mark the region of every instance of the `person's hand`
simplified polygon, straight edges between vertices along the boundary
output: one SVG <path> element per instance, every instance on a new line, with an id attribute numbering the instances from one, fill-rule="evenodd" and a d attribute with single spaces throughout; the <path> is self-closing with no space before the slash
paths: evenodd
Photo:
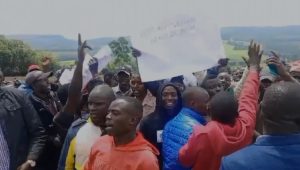
<path id="1" fill-rule="evenodd" d="M 220 66 L 224 67 L 228 65 L 228 60 L 230 59 L 226 58 L 222 58 L 218 60 L 218 62 L 219 66 Z"/>
<path id="2" fill-rule="evenodd" d="M 93 77 L 93 79 L 98 72 L 98 62 L 97 58 L 91 57 L 93 58 L 89 61 L 88 66 L 89 64 L 89 69 Z"/>
<path id="3" fill-rule="evenodd" d="M 248 54 L 249 58 L 248 62 L 250 67 L 254 68 L 259 71 L 260 69 L 260 64 L 263 52 L 262 50 L 261 52 L 261 46 L 258 44 L 252 41 L 251 42 L 248 49 Z"/>
<path id="4" fill-rule="evenodd" d="M 21 165 L 16 169 L 18 170 L 32 170 L 33 169 L 30 164 L 26 161 L 26 162 Z"/>
<path id="5" fill-rule="evenodd" d="M 51 59 L 48 57 L 46 56 L 42 58 L 42 65 L 45 66 L 49 65 L 51 63 Z"/>
<path id="6" fill-rule="evenodd" d="M 133 57 L 137 57 L 136 58 L 141 56 L 141 52 L 139 50 L 132 47 L 131 48 Z"/>
<path id="7" fill-rule="evenodd" d="M 279 55 L 272 51 L 271 52 L 273 56 L 267 59 L 266 62 L 269 65 L 275 65 L 279 76 L 284 79 L 289 78 L 287 77 L 291 77 L 290 76 L 288 72 L 285 67 L 285 66 L 281 61 Z"/>
<path id="8" fill-rule="evenodd" d="M 85 56 L 85 48 L 87 48 L 91 50 L 92 50 L 92 48 L 88 46 L 86 41 L 85 40 L 82 44 L 81 35 L 82 34 L 78 34 L 78 61 L 81 63 L 83 63 Z"/>

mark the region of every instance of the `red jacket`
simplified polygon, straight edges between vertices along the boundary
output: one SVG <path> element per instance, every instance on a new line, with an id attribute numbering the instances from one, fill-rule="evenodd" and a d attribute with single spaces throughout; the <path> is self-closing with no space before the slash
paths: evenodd
<path id="1" fill-rule="evenodd" d="M 136 137 L 133 141 L 128 144 L 120 146 L 115 146 L 113 137 L 107 135 L 99 138 L 99 139 L 93 146 L 88 160 L 85 165 L 84 170 L 159 170 L 157 156 L 159 153 L 157 149 L 143 138 L 143 137 L 139 132 Z"/>
<path id="2" fill-rule="evenodd" d="M 180 161 L 184 166 L 189 167 L 193 167 L 194 170 L 219 170 L 222 157 L 226 155 L 230 154 L 242 148 L 251 143 L 255 126 L 256 115 L 257 107 L 257 103 L 259 95 L 258 92 L 259 87 L 258 72 L 254 70 L 250 70 L 240 97 L 239 102 L 239 115 L 236 121 L 236 123 L 232 126 L 227 125 L 214 121 L 209 122 L 206 126 L 196 126 L 187 144 L 182 147 L 179 153 L 179 157 Z"/>

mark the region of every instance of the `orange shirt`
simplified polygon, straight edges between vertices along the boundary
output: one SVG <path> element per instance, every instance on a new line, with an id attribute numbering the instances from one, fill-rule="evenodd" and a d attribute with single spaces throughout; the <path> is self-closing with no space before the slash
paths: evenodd
<path id="1" fill-rule="evenodd" d="M 113 137 L 107 135 L 99 138 L 97 142 L 93 146 L 88 160 L 85 165 L 84 170 L 144 170 L 159 170 L 157 156 L 159 153 L 157 149 L 147 141 L 144 138 L 139 132 L 136 137 L 132 142 L 125 145 L 119 146 L 115 146 Z"/>

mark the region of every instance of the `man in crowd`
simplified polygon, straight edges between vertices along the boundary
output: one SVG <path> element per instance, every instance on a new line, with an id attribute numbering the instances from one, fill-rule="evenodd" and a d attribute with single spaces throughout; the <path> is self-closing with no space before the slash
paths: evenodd
<path id="1" fill-rule="evenodd" d="M 233 71 L 232 76 L 232 78 L 234 82 L 238 82 L 242 77 L 244 71 L 242 70 L 244 69 L 238 68 L 237 69 Z"/>
<path id="2" fill-rule="evenodd" d="M 114 89 L 116 96 L 130 96 L 132 95 L 132 91 L 130 87 L 130 83 L 131 71 L 130 69 L 126 67 L 122 67 L 118 73 L 117 74 L 118 83 L 119 85 L 115 88 Z"/>
<path id="3" fill-rule="evenodd" d="M 48 170 L 57 169 L 57 165 L 60 152 L 60 141 L 58 133 L 53 124 L 53 119 L 55 115 L 59 112 L 60 108 L 60 103 L 51 96 L 49 86 L 48 79 L 52 74 L 52 72 L 44 73 L 41 71 L 32 71 L 26 75 L 26 84 L 32 87 L 33 91 L 32 95 L 29 97 L 31 102 L 33 105 L 39 116 L 48 136 L 48 140 L 46 145 L 45 150 L 39 161 L 38 168 L 45 170 L 50 169 Z"/>
<path id="4" fill-rule="evenodd" d="M 270 87 L 273 82 L 274 82 L 276 77 L 267 72 L 262 72 L 260 76 L 260 94 L 259 101 L 261 101 L 264 95 L 265 90 L 269 87 Z"/>
<path id="5" fill-rule="evenodd" d="M 100 82 L 96 79 L 91 79 L 86 86 L 86 94 L 83 94 L 82 90 L 82 86 L 83 78 L 82 76 L 83 64 L 85 56 L 85 48 L 87 48 L 87 41 L 81 42 L 81 36 L 79 33 L 78 38 L 78 60 L 70 85 L 65 88 L 64 92 L 67 99 L 68 100 L 64 99 L 66 102 L 63 107 L 61 112 L 60 112 L 55 116 L 54 120 L 55 126 L 59 127 L 60 131 L 68 131 L 62 148 L 58 165 L 58 170 L 65 170 L 66 162 L 67 157 L 71 142 L 76 136 L 78 131 L 81 127 L 87 123 L 88 117 L 88 107 L 87 105 L 88 97 L 93 88 L 103 82 Z M 75 165 L 75 159 L 71 159 L 69 162 L 68 167 L 74 169 Z M 70 153 L 69 155 L 75 156 L 74 152 Z M 72 147 L 71 151 L 74 151 L 74 147 Z M 75 117 L 79 118 L 75 121 L 73 121 L 77 118 Z"/>
<path id="6" fill-rule="evenodd" d="M 129 97 L 122 97 L 112 102 L 109 108 L 106 123 L 106 129 L 109 135 L 104 136 L 99 138 L 92 148 L 89 158 L 85 166 L 84 170 L 99 170 L 97 169 L 106 170 L 116 169 L 137 170 L 159 170 L 158 162 L 156 157 L 159 153 L 156 148 L 143 138 L 142 134 L 136 132 L 136 128 L 142 118 L 142 114 L 143 108 L 140 102 L 136 99 Z"/>
<path id="7" fill-rule="evenodd" d="M 231 83 L 231 75 L 230 75 L 226 72 L 221 72 L 223 73 L 219 73 L 217 77 L 219 81 L 223 87 L 224 90 L 228 89 L 229 87 L 230 89 Z"/>
<path id="8" fill-rule="evenodd" d="M 254 144 L 243 149 L 231 155 L 224 158 L 223 160 L 221 169 L 226 170 L 255 169 L 270 169 L 274 170 L 293 169 L 297 169 L 300 165 L 299 158 L 300 160 L 300 126 L 299 122 L 300 118 L 299 110 L 300 92 L 300 84 L 285 70 L 283 65 L 278 58 L 274 57 L 268 60 L 267 63 L 275 65 L 280 76 L 284 81 L 274 84 L 267 88 L 261 103 L 261 110 L 263 122 L 264 135 L 259 137 Z"/>
<path id="9" fill-rule="evenodd" d="M 164 164 L 163 169 L 166 170 L 185 170 L 190 168 L 184 168 L 178 161 L 178 157 L 180 148 L 187 142 L 189 137 L 192 132 L 195 125 L 205 125 L 206 121 L 204 117 L 207 113 L 207 104 L 209 100 L 209 96 L 206 90 L 199 87 L 188 87 L 182 94 L 183 103 L 183 107 L 177 116 L 166 124 L 163 134 L 163 152 L 162 152 L 164 160 L 163 163 Z"/>
<path id="10" fill-rule="evenodd" d="M 224 91 L 216 94 L 210 102 L 210 112 L 212 120 L 205 126 L 195 126 L 194 130 L 187 143 L 180 149 L 179 156 L 179 160 L 185 167 L 200 170 L 219 170 L 222 157 L 240 149 L 251 143 L 255 125 L 257 106 L 259 83 L 258 78 L 262 53 L 260 50 L 260 46 L 255 43 L 251 42 L 248 53 L 250 69 L 239 100 L 239 107 L 237 112 L 237 104 L 233 94 Z"/>
<path id="11" fill-rule="evenodd" d="M 115 74 L 112 72 L 105 72 L 105 73 L 103 77 L 105 83 L 111 87 L 116 87 L 118 84 L 117 79 L 116 81 Z"/>
<path id="12" fill-rule="evenodd" d="M 146 89 L 144 83 L 142 83 L 140 75 L 136 73 L 133 73 L 131 77 L 130 83 L 131 89 L 132 87 L 133 96 L 137 99 L 142 102 L 143 108 L 143 117 L 147 116 L 148 115 L 154 111 L 156 104 L 156 98 L 152 95 L 150 91 Z"/>
<path id="13" fill-rule="evenodd" d="M 59 165 L 59 167 L 64 167 L 60 169 L 71 170 L 82 170 L 84 163 L 87 159 L 92 146 L 99 136 L 104 135 L 106 117 L 109 105 L 115 98 L 114 92 L 109 86 L 105 85 L 97 85 L 92 91 L 89 95 L 88 100 L 88 108 L 90 113 L 89 120 L 85 121 L 83 126 L 82 123 L 76 135 L 72 140 L 68 148 L 68 153 L 65 159 L 61 155 L 60 159 L 64 159 L 65 161 L 64 165 Z"/>
<path id="14" fill-rule="evenodd" d="M 25 84 L 22 84 L 17 88 L 24 93 L 28 96 L 29 96 L 31 95 L 33 90 L 32 91 L 32 86 L 31 88 L 28 84 L 24 83 Z M 29 66 L 27 72 L 27 74 L 33 71 L 36 71 L 41 70 L 39 66 L 35 64 L 33 64 Z"/>
<path id="15" fill-rule="evenodd" d="M 45 131 L 35 110 L 27 97 L 23 94 L 17 90 L 12 88 L 4 88 L 0 87 L 0 154 L 0 170 L 30 170 L 34 168 L 42 152 L 45 145 L 46 139 Z"/>
<path id="16" fill-rule="evenodd" d="M 73 139 L 76 137 L 77 133 L 81 128 L 84 125 L 88 122 L 91 123 L 91 120 L 89 120 L 88 101 L 88 97 L 92 90 L 97 86 L 101 85 L 103 84 L 92 83 L 89 85 L 91 81 L 90 81 L 87 86 L 91 86 L 87 92 L 87 94 L 83 95 L 81 98 L 80 104 L 78 104 L 74 106 L 78 110 L 76 112 L 78 116 L 77 117 L 79 118 L 74 118 L 74 113 L 62 112 L 58 113 L 63 115 L 61 116 L 60 114 L 59 123 L 57 120 L 57 115 L 54 119 L 55 123 L 63 126 L 63 128 L 68 128 L 69 126 L 69 129 L 67 129 L 67 132 L 62 149 L 60 155 L 60 157 L 58 165 L 58 170 L 65 170 L 67 155 L 68 157 L 69 148 Z M 67 121 L 74 120 L 72 121 L 71 121 L 71 125 L 68 125 L 65 123 L 62 124 L 63 120 L 69 120 Z M 69 94 L 72 94 L 68 96 L 72 96 L 73 91 L 70 91 Z M 76 78 L 75 74 L 73 78 Z M 80 99 L 80 95 L 79 93 L 79 97 Z"/>
<path id="17" fill-rule="evenodd" d="M 206 90 L 207 90 L 207 91 L 210 96 L 211 99 L 212 97 L 223 89 L 221 84 L 217 78 L 213 78 L 215 79 L 208 79 L 204 80 L 203 85 L 202 83 L 202 87 Z"/>
<path id="18" fill-rule="evenodd" d="M 166 83 L 161 85 L 158 91 L 156 103 L 156 107 L 154 112 L 143 118 L 140 125 L 140 130 L 141 132 L 144 136 L 146 140 L 147 140 L 156 147 L 161 153 L 162 149 L 162 136 L 163 130 L 167 122 L 174 118 L 180 111 L 182 108 L 182 99 L 180 90 L 179 90 L 175 84 L 171 83 Z M 160 168 L 162 168 L 163 162 L 163 158 L 161 154 L 160 154 L 158 158 Z"/>

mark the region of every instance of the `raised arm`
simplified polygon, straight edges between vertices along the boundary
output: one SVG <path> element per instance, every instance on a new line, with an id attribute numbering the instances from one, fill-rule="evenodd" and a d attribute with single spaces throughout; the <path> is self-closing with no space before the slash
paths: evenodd
<path id="1" fill-rule="evenodd" d="M 241 92 L 242 89 L 248 75 L 249 70 L 248 67 L 245 67 L 243 73 L 242 77 L 234 88 L 234 94 L 236 99 L 238 100 L 240 96 Z"/>
<path id="2" fill-rule="evenodd" d="M 85 48 L 91 48 L 87 46 L 86 40 L 82 43 L 81 39 L 81 35 L 79 33 L 78 38 L 78 60 L 71 83 L 69 89 L 68 98 L 66 104 L 63 108 L 61 112 L 54 117 L 54 122 L 61 128 L 68 129 L 71 124 L 72 123 L 74 118 L 74 114 L 77 112 L 78 106 L 80 103 L 81 98 L 82 80 L 82 75 L 83 63 L 85 56 Z"/>
<path id="3" fill-rule="evenodd" d="M 78 38 L 78 60 L 71 83 L 69 89 L 68 98 L 66 104 L 63 109 L 63 112 L 72 113 L 74 114 L 77 110 L 77 107 L 80 102 L 82 85 L 82 73 L 84 58 L 85 54 L 84 50 L 86 46 L 86 40 L 83 44 L 81 40 L 81 36 L 79 33 Z"/>
<path id="4" fill-rule="evenodd" d="M 270 65 L 268 64 L 273 65 L 275 65 L 279 76 L 280 76 L 282 80 L 287 81 L 289 81 L 300 84 L 300 82 L 291 76 L 287 70 L 286 69 L 284 65 L 280 60 L 280 59 L 279 55 L 272 51 L 271 52 L 273 55 L 273 57 L 267 59 L 267 64 Z"/>
<path id="5" fill-rule="evenodd" d="M 244 119 L 249 124 L 254 128 L 255 124 L 257 108 L 258 107 L 259 87 L 259 79 L 260 65 L 262 54 L 260 50 L 260 45 L 255 43 L 254 44 L 252 40 L 248 50 L 249 62 L 249 72 L 247 78 L 243 87 L 239 101 L 239 113 L 240 117 Z"/>

